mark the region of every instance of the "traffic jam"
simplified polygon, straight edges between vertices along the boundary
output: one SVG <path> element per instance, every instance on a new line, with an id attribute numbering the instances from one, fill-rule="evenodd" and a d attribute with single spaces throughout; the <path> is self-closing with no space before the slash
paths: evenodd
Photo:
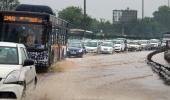
<path id="1" fill-rule="evenodd" d="M 142 40 L 132 40 L 124 38 L 116 38 L 118 39 L 108 40 L 96 40 L 84 39 L 84 41 L 76 39 L 69 40 L 67 52 L 67 56 L 69 57 L 73 56 L 78 57 L 83 57 L 83 55 L 88 53 L 91 54 L 111 54 L 125 52 L 130 52 L 143 51 L 156 50 L 162 47 L 165 47 L 166 45 L 166 43 L 165 42 L 158 39 Z"/>

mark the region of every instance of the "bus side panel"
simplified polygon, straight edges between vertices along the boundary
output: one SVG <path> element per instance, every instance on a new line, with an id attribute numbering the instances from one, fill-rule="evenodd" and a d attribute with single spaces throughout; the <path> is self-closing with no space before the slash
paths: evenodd
<path id="1" fill-rule="evenodd" d="M 62 52 L 61 53 L 61 59 L 65 59 L 66 57 L 66 52 L 67 50 L 65 45 L 64 44 L 61 48 Z"/>
<path id="2" fill-rule="evenodd" d="M 61 60 L 62 56 L 61 52 L 62 54 L 61 50 L 62 52 L 62 48 L 61 47 L 57 45 L 54 45 L 50 48 L 52 49 L 51 56 L 52 54 L 51 64 L 53 65 L 57 63 L 57 62 Z"/>
<path id="3" fill-rule="evenodd" d="M 34 60 L 36 67 L 37 72 L 46 71 L 47 71 L 48 67 L 48 61 L 49 57 L 48 59 L 49 55 L 48 50 L 45 49 L 43 50 L 44 49 L 40 50 L 32 48 L 27 48 L 29 58 L 33 60 Z"/>

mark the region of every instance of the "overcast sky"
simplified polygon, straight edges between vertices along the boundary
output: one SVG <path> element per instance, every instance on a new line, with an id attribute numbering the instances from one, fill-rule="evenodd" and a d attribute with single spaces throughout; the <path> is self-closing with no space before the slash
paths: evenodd
<path id="1" fill-rule="evenodd" d="M 138 17 L 141 18 L 141 12 L 142 14 L 141 8 L 142 8 L 141 4 L 142 0 L 86 0 L 87 2 L 87 14 L 94 18 L 104 18 L 111 21 L 112 19 L 112 10 L 117 9 L 117 10 L 122 9 L 126 9 L 128 6 L 130 9 L 137 10 L 138 10 Z M 84 0 L 18 0 L 22 3 L 26 4 L 30 4 L 47 5 L 51 7 L 57 11 L 59 11 L 69 6 L 78 6 L 83 8 L 83 4 Z M 168 5 L 168 0 L 145 0 L 145 16 L 152 16 L 152 13 L 156 10 L 157 10 L 159 6 L 166 5 Z"/>

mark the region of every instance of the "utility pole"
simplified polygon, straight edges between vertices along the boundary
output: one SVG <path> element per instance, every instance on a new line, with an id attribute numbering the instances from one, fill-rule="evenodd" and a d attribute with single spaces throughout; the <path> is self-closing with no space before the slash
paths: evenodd
<path id="1" fill-rule="evenodd" d="M 122 25 L 122 31 L 121 29 L 122 33 L 121 32 L 122 38 L 125 34 L 125 26 L 123 22 Z"/>
<path id="2" fill-rule="evenodd" d="M 170 0 L 168 0 L 168 7 L 170 7 Z"/>
<path id="3" fill-rule="evenodd" d="M 84 0 L 84 17 L 86 17 L 86 0 Z"/>
<path id="4" fill-rule="evenodd" d="M 83 35 L 83 40 L 84 42 L 84 38 L 86 31 L 86 21 L 85 23 L 86 19 L 86 0 L 84 0 L 84 21 L 83 26 L 84 30 Z"/>
<path id="5" fill-rule="evenodd" d="M 142 19 L 144 19 L 144 0 L 142 0 Z"/>

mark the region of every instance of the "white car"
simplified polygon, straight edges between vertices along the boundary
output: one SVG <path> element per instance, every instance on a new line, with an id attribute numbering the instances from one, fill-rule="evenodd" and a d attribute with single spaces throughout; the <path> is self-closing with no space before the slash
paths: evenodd
<path id="1" fill-rule="evenodd" d="M 138 41 L 130 41 L 130 43 L 129 41 L 127 45 L 128 51 L 138 51 L 142 50 L 142 46 L 140 45 Z"/>
<path id="2" fill-rule="evenodd" d="M 91 41 L 87 42 L 87 43 L 85 47 L 87 53 L 98 53 L 99 49 L 99 42 L 97 41 Z"/>
<path id="3" fill-rule="evenodd" d="M 125 49 L 125 44 L 123 40 L 117 40 L 114 45 L 114 51 L 119 52 L 126 50 Z"/>
<path id="4" fill-rule="evenodd" d="M 150 39 L 149 42 L 149 49 L 153 50 L 151 49 L 157 49 L 160 45 L 160 43 L 161 45 L 160 40 L 156 39 Z"/>
<path id="5" fill-rule="evenodd" d="M 24 45 L 15 43 L 4 42 L 0 42 L 0 100 L 21 100 L 23 96 L 27 89 L 36 85 L 37 81 L 37 78 L 35 68 L 34 61 L 28 59 L 27 51 L 26 50 Z"/>
<path id="6" fill-rule="evenodd" d="M 114 50 L 113 49 L 113 43 L 111 42 L 103 42 L 100 47 L 100 53 L 108 53 L 112 54 Z"/>
<path id="7" fill-rule="evenodd" d="M 166 45 L 166 41 L 162 41 L 161 43 L 161 47 L 165 47 Z"/>
<path id="8" fill-rule="evenodd" d="M 147 40 L 140 40 L 139 42 L 141 46 L 142 50 L 147 50 L 148 44 L 149 46 L 149 41 Z"/>

